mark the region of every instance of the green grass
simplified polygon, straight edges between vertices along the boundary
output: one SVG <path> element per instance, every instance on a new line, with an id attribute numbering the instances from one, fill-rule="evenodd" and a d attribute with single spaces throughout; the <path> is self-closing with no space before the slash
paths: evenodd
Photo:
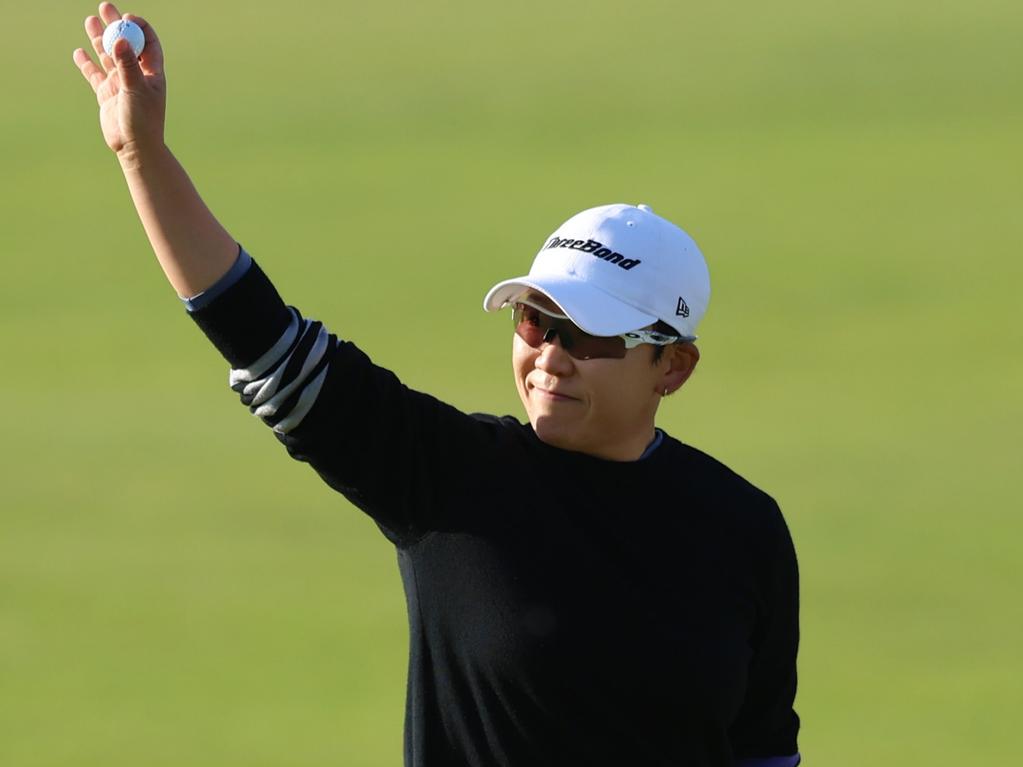
<path id="1" fill-rule="evenodd" d="M 218 215 L 273 276 L 287 299 L 355 341 L 409 382 L 467 409 L 519 413 L 510 375 L 507 318 L 484 315 L 478 305 L 493 281 L 525 271 L 538 245 L 567 215 L 611 201 L 645 202 L 690 230 L 709 258 L 714 288 L 697 376 L 664 407 L 662 426 L 722 459 L 780 499 L 802 562 L 801 746 L 808 763 L 829 765 L 1006 763 L 1018 753 L 1017 712 L 1023 707 L 1020 609 L 1023 334 L 1019 320 L 1023 100 L 1022 10 L 1010 3 L 789 3 L 687 8 L 677 3 L 306 4 L 290 15 L 268 5 L 151 2 L 133 9 L 154 23 L 166 44 L 170 89 L 169 141 Z M 0 313 L 4 350 L 0 506 L 0 763 L 7 765 L 392 765 L 400 762 L 407 629 L 393 552 L 372 524 L 287 456 L 226 388 L 226 368 L 186 318 L 159 273 L 97 125 L 93 98 L 69 60 L 90 5 L 62 2 L 8 9 L 9 28 L 46 33 L 12 37 L 3 72 Z"/>

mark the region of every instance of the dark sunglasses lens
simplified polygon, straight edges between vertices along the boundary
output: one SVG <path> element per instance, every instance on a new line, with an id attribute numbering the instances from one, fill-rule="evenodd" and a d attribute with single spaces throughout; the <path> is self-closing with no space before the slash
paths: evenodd
<path id="1" fill-rule="evenodd" d="M 626 351 L 624 340 L 619 337 L 602 337 L 589 335 L 581 331 L 577 331 L 579 335 L 574 344 L 572 349 L 565 349 L 577 359 L 614 358 L 624 358 Z"/>
<path id="2" fill-rule="evenodd" d="M 541 345 L 547 332 L 550 328 L 550 322 L 554 318 L 550 318 L 533 308 L 522 304 L 515 304 L 513 317 L 516 333 L 530 346 L 535 348 Z"/>
<path id="3" fill-rule="evenodd" d="M 548 334 L 553 330 L 557 336 L 562 347 L 573 358 L 581 360 L 597 358 L 623 358 L 626 350 L 623 338 L 617 337 L 602 337 L 589 335 L 569 321 L 554 318 L 528 305 L 515 304 L 513 317 L 517 334 L 531 347 L 538 348 L 547 340 L 551 340 Z"/>

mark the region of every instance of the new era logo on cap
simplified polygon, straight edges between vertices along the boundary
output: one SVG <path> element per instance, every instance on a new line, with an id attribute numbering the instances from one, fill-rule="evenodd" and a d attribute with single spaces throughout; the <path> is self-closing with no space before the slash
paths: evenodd
<path id="1" fill-rule="evenodd" d="M 644 205 L 613 204 L 592 208 L 573 216 L 544 241 L 528 275 L 497 283 L 486 296 L 483 308 L 494 312 L 530 291 L 537 291 L 555 302 L 576 325 L 593 335 L 607 336 L 643 329 L 661 320 L 675 329 L 680 336 L 696 339 L 696 329 L 709 303 L 710 283 L 706 264 L 694 240 L 685 232 Z"/>

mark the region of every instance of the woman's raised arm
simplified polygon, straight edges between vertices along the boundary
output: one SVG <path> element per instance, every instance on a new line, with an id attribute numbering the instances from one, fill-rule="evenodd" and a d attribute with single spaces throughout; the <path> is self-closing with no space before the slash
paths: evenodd
<path id="1" fill-rule="evenodd" d="M 99 61 L 98 65 L 82 48 L 74 50 L 73 59 L 98 99 L 101 130 L 107 145 L 117 156 L 135 206 L 151 245 L 170 283 L 181 297 L 191 297 L 207 289 L 229 270 L 238 255 L 238 245 L 207 208 L 183 168 L 165 144 L 166 84 L 162 46 L 153 27 L 142 18 L 129 14 L 122 15 L 112 3 L 104 2 L 99 5 L 99 16 L 89 16 L 85 21 L 85 30 Z M 111 57 L 104 51 L 102 40 L 104 26 L 123 18 L 141 26 L 145 36 L 145 49 L 137 58 L 126 40 L 117 40 Z"/>

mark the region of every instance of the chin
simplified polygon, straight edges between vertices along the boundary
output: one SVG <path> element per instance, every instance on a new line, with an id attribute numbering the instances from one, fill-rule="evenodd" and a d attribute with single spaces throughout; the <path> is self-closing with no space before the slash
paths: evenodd
<path id="1" fill-rule="evenodd" d="M 537 415 L 530 414 L 530 421 L 534 431 L 541 441 L 551 446 L 567 450 L 579 450 L 580 441 L 577 427 L 571 424 L 566 423 L 564 419 L 545 413 Z"/>

